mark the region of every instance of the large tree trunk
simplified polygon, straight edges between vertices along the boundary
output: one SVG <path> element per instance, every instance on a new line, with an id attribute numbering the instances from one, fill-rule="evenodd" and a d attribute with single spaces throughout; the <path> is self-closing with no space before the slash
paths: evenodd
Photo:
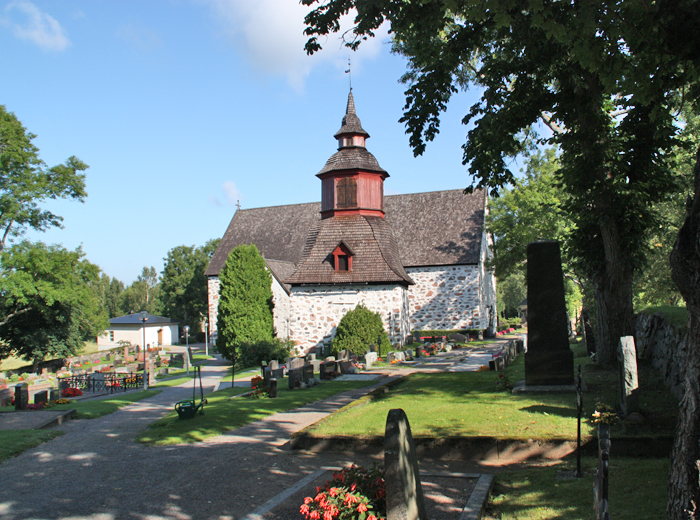
<path id="1" fill-rule="evenodd" d="M 620 338 L 624 336 L 634 335 L 633 286 L 633 269 L 624 257 L 622 250 L 617 226 L 613 223 L 605 223 L 600 225 L 605 259 L 603 272 L 593 277 L 592 281 L 595 289 L 596 309 L 596 336 L 597 346 L 596 359 L 598 363 L 604 366 L 609 366 L 616 363 L 616 351 Z"/>
<path id="2" fill-rule="evenodd" d="M 688 203 L 686 219 L 679 233 L 670 258 L 673 281 L 679 289 L 687 305 L 688 317 L 688 353 L 684 385 L 684 395 L 681 401 L 668 485 L 669 493 L 667 516 L 668 520 L 686 520 L 690 518 L 700 518 L 700 485 L 699 480 L 700 442 L 700 149 L 698 149 L 694 171 L 694 197 Z"/>

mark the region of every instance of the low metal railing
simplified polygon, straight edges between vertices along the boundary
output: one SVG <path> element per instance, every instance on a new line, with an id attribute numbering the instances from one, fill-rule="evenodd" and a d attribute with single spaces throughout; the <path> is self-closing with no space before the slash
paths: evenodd
<path id="1" fill-rule="evenodd" d="M 109 391 L 111 393 L 143 388 L 143 374 L 105 373 L 92 373 L 94 374 L 76 375 L 59 379 L 59 390 L 70 388 L 77 388 L 84 392 L 92 392 L 92 393 Z"/>

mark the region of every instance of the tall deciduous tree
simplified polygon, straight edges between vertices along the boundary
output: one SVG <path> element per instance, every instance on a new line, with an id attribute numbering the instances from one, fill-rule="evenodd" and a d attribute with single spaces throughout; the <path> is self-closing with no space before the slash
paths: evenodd
<path id="1" fill-rule="evenodd" d="M 243 344 L 272 340 L 274 333 L 272 310 L 272 292 L 271 288 L 272 278 L 256 245 L 238 245 L 231 251 L 220 274 L 220 295 L 218 307 L 218 331 L 217 348 L 227 359 L 234 360 L 235 350 Z"/>
<path id="2" fill-rule="evenodd" d="M 8 238 L 20 235 L 28 227 L 40 231 L 55 226 L 61 227 L 62 217 L 40 208 L 39 204 L 48 199 L 68 198 L 83 201 L 87 194 L 85 190 L 85 176 L 81 172 L 89 167 L 73 155 L 63 164 L 48 168 L 39 157 L 39 150 L 31 141 L 37 136 L 28 132 L 14 114 L 6 110 L 5 106 L 0 105 L 0 252 L 5 248 Z"/>
<path id="3" fill-rule="evenodd" d="M 69 251 L 59 246 L 47 246 L 42 243 L 23 242 L 7 249 L 0 257 L 3 275 L 0 279 L 0 289 L 3 297 L 0 303 L 0 359 L 14 355 L 37 364 L 48 356 L 69 356 L 81 349 L 87 339 L 94 339 L 107 327 L 107 317 L 92 285 L 99 283 L 99 268 L 85 259 L 81 250 Z"/>
<path id="4" fill-rule="evenodd" d="M 533 124 L 542 123 L 554 134 L 534 137 L 560 146 L 561 166 L 556 174 L 569 196 L 563 207 L 576 226 L 568 245 L 579 271 L 590 279 L 595 288 L 600 362 L 612 364 L 618 337 L 633 334 L 632 280 L 635 269 L 643 262 L 646 233 L 654 221 L 653 203 L 663 199 L 675 186 L 665 160 L 674 143 L 673 99 L 670 91 L 683 85 L 669 70 L 655 68 L 629 49 L 653 34 L 654 13 L 648 13 L 644 3 L 636 0 L 562 3 L 499 2 L 486 5 L 476 0 L 445 2 L 437 0 L 406 2 L 402 0 L 301 0 L 306 5 L 321 4 L 306 17 L 309 53 L 321 49 L 318 38 L 339 30 L 338 18 L 354 7 L 358 12 L 348 45 L 354 48 L 386 20 L 390 22 L 396 50 L 408 58 L 406 104 L 402 121 L 406 124 L 414 152 L 419 155 L 438 132 L 441 113 L 456 90 L 474 84 L 484 92 L 462 121 L 474 124 L 464 145 L 464 160 L 476 186 L 488 188 L 494 195 L 500 187 L 515 180 L 508 166 L 509 159 L 523 151 L 533 136 Z M 657 76 L 651 86 L 638 87 L 639 65 L 647 65 L 646 74 Z"/>
<path id="5" fill-rule="evenodd" d="M 522 131 L 539 120 L 550 127 L 562 151 L 559 177 L 570 197 L 564 207 L 577 225 L 570 248 L 581 270 L 595 285 L 599 354 L 603 362 L 611 362 L 619 336 L 633 335 L 632 287 L 634 271 L 643 263 L 648 234 L 657 217 L 652 207 L 675 189 L 673 171 L 668 161 L 675 142 L 674 111 L 677 91 L 688 102 L 697 100 L 700 93 L 700 41 L 688 37 L 700 24 L 700 4 L 695 0 L 602 0 L 595 2 L 501 2 L 421 0 L 301 0 L 304 5 L 320 4 L 306 17 L 307 52 L 320 50 L 319 38 L 340 30 L 339 18 L 355 7 L 358 12 L 348 45 L 354 48 L 388 19 L 399 49 L 409 60 L 407 100 L 403 120 L 407 125 L 416 154 L 438 133 L 440 115 L 453 93 L 461 86 L 476 84 L 485 89 L 480 102 L 473 106 L 463 122 L 474 122 L 463 156 L 478 185 L 496 190 L 513 179 L 505 160 L 523 149 Z M 700 500 L 700 442 L 700 277 L 700 154 L 695 171 L 695 191 L 671 258 L 673 277 L 688 304 L 690 344 L 685 387 L 669 485 L 668 519 L 695 517 Z"/>
<path id="6" fill-rule="evenodd" d="M 207 280 L 204 274 L 212 254 L 216 249 L 220 239 L 209 240 L 203 247 L 187 246 L 178 246 L 170 250 L 165 259 L 165 263 L 160 286 L 160 299 L 164 315 L 168 317 L 178 320 L 182 326 L 189 325 L 193 331 L 198 331 L 202 316 L 207 316 Z"/>

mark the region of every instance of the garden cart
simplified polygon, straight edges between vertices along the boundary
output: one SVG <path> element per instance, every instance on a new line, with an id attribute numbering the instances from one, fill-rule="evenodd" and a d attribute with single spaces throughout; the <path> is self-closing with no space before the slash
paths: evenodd
<path id="1" fill-rule="evenodd" d="M 201 376 L 201 366 L 194 366 L 193 389 L 193 396 L 192 400 L 182 400 L 175 404 L 175 409 L 180 419 L 189 419 L 195 416 L 200 409 L 202 414 L 204 413 L 204 405 L 208 402 L 205 398 L 204 400 Z M 200 393 L 200 400 L 199 404 L 195 404 L 197 378 L 199 379 Z"/>

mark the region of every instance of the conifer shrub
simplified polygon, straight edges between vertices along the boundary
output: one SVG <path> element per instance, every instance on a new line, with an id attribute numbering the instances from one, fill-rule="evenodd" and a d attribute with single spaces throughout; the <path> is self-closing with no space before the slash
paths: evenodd
<path id="1" fill-rule="evenodd" d="M 217 349 L 226 358 L 232 361 L 236 353 L 245 352 L 239 348 L 245 344 L 253 345 L 263 342 L 272 342 L 274 336 L 272 292 L 271 287 L 272 279 L 256 246 L 252 244 L 238 246 L 231 251 L 220 274 L 220 294 L 217 326 L 218 330 Z"/>
<path id="2" fill-rule="evenodd" d="M 335 357 L 342 349 L 362 357 L 368 351 L 370 343 L 376 345 L 381 336 L 381 350 L 386 353 L 391 346 L 389 340 L 388 335 L 384 329 L 380 314 L 367 309 L 361 302 L 355 309 L 348 311 L 337 326 L 336 333 L 331 345 L 331 352 Z"/>

